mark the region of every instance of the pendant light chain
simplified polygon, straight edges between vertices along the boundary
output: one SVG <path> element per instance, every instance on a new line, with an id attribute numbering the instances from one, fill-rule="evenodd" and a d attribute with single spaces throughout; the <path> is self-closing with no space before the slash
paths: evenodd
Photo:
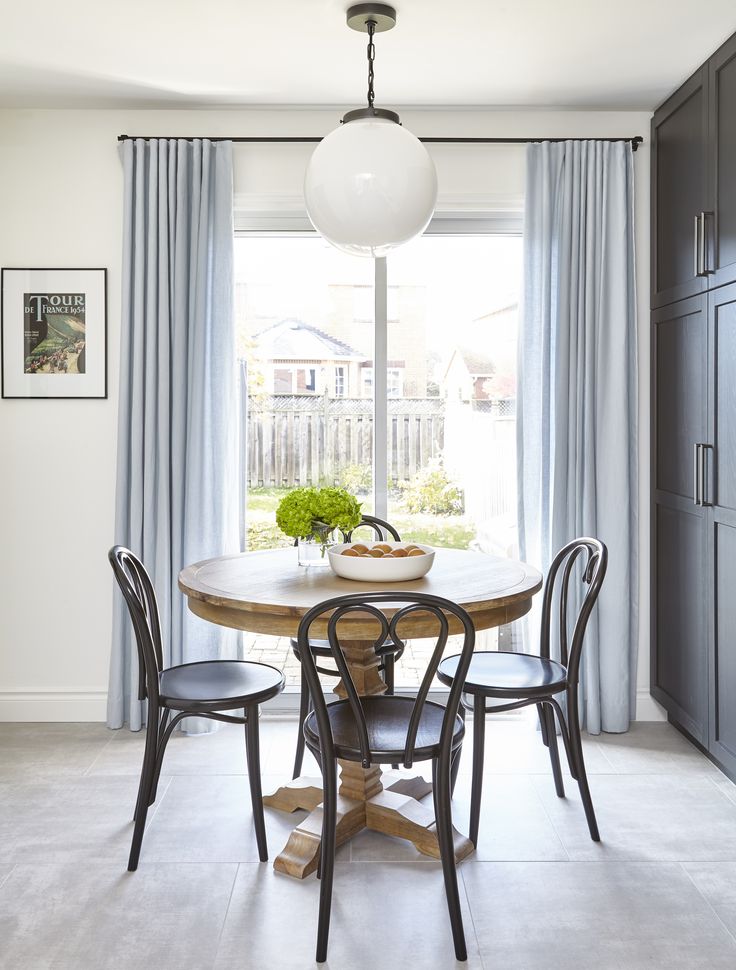
<path id="1" fill-rule="evenodd" d="M 369 109 L 374 107 L 374 70 L 375 48 L 373 39 L 376 27 L 376 22 L 372 20 L 368 20 L 366 24 L 369 38 L 367 49 L 368 65 L 368 89 L 367 96 Z"/>

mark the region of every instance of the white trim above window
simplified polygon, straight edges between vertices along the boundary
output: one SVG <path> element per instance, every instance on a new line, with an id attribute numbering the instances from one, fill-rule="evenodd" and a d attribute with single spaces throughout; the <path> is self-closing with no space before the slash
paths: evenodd
<path id="1" fill-rule="evenodd" d="M 523 200 L 516 197 L 441 197 L 433 218 L 425 231 L 428 234 L 521 234 L 523 222 Z M 315 231 L 305 211 L 303 198 L 299 196 L 275 196 L 269 197 L 239 193 L 234 196 L 234 232 L 295 233 L 311 233 Z"/>

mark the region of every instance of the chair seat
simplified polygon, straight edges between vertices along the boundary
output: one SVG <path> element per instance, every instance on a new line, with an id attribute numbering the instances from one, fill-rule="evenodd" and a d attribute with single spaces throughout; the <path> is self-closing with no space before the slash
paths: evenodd
<path id="1" fill-rule="evenodd" d="M 310 638 L 309 642 L 310 650 L 314 655 L 322 657 L 332 657 L 332 651 L 328 640 L 324 639 L 316 639 Z M 399 655 L 403 652 L 403 648 L 395 644 L 388 638 L 377 652 L 380 656 L 386 653 L 392 653 Z M 295 638 L 290 638 L 290 645 L 295 654 L 298 656 L 298 640 Z"/>
<path id="2" fill-rule="evenodd" d="M 403 760 L 408 726 L 415 704 L 414 698 L 383 695 L 376 697 L 362 697 L 361 702 L 365 717 L 370 750 L 376 763 L 398 763 Z M 355 720 L 348 701 L 343 700 L 327 705 L 337 757 L 347 760 L 358 761 L 362 759 Z M 443 706 L 427 701 L 422 711 L 413 757 L 417 761 L 430 759 L 438 755 L 440 733 L 445 711 Z M 319 748 L 319 733 L 316 715 L 313 711 L 304 721 L 304 733 L 307 744 L 314 748 Z M 453 736 L 453 749 L 461 744 L 465 729 L 463 720 L 457 716 Z"/>
<path id="3" fill-rule="evenodd" d="M 163 706 L 177 710 L 215 711 L 242 707 L 246 704 L 260 703 L 277 695 L 283 687 L 284 679 L 282 672 L 269 665 L 253 662 L 220 660 L 191 663 L 168 668 L 161 673 L 159 683 L 160 701 Z"/>
<path id="4" fill-rule="evenodd" d="M 534 655 L 498 651 L 474 652 L 464 687 L 466 693 L 510 698 L 538 694 L 542 696 L 563 691 L 566 685 L 566 668 L 558 662 Z M 460 655 L 453 655 L 443 660 L 439 666 L 437 676 L 442 683 L 450 685 L 455 676 Z"/>

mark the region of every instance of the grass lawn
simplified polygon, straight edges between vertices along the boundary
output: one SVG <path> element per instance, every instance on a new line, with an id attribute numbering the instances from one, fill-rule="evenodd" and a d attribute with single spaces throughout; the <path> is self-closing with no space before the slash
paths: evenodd
<path id="1" fill-rule="evenodd" d="M 428 514 L 412 514 L 392 509 L 388 519 L 404 539 L 438 547 L 467 548 L 476 531 L 474 524 L 462 516 L 444 516 Z M 275 521 L 275 511 L 280 499 L 291 489 L 257 488 L 248 490 L 247 516 L 248 548 L 254 550 L 290 546 L 294 540 L 284 535 L 278 528 Z M 364 513 L 370 514 L 372 510 L 372 499 L 368 496 L 358 496 L 362 501 Z M 396 506 L 398 500 L 389 498 L 390 505 Z"/>

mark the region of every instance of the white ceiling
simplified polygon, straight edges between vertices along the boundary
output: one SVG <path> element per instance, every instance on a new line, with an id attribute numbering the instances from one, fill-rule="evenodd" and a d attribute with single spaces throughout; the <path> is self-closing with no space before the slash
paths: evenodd
<path id="1" fill-rule="evenodd" d="M 17 0 L 2 5 L 0 16 L 0 106 L 51 107 L 172 107 L 222 105 L 310 105 L 359 106 L 365 101 L 365 37 L 345 26 L 345 0 L 82 0 Z M 468 0 L 395 0 L 399 20 L 394 31 L 376 36 L 376 105 L 537 106 L 651 110 L 736 29 L 736 4 L 729 0 Z"/>

